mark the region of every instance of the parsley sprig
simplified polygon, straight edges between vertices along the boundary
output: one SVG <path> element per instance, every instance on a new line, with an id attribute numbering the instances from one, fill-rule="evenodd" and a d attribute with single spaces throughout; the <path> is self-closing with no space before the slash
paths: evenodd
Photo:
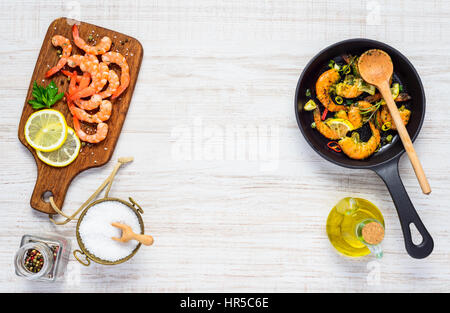
<path id="1" fill-rule="evenodd" d="M 36 99 L 29 100 L 28 103 L 32 105 L 32 108 L 38 110 L 38 109 L 49 108 L 57 102 L 63 98 L 64 94 L 63 92 L 59 93 L 56 85 L 52 80 L 47 87 L 42 86 L 37 84 L 35 80 L 33 87 L 32 95 Z"/>

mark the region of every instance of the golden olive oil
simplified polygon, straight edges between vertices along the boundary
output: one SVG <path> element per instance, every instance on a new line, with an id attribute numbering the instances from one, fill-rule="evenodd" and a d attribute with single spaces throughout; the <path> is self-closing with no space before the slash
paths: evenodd
<path id="1" fill-rule="evenodd" d="M 333 246 L 341 253 L 347 256 L 354 257 L 359 257 L 367 255 L 372 252 L 378 257 L 382 257 L 382 251 L 379 243 L 383 239 L 384 233 L 384 219 L 379 209 L 372 203 L 364 199 L 347 197 L 343 199 L 333 208 L 328 216 L 326 229 L 329 239 Z M 362 230 L 367 227 L 365 232 Z"/>

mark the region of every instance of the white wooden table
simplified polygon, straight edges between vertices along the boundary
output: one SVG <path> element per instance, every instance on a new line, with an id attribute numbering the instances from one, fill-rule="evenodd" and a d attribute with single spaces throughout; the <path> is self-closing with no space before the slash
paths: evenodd
<path id="1" fill-rule="evenodd" d="M 220 292 L 407 291 L 450 291 L 449 175 L 450 163 L 449 103 L 450 95 L 450 6 L 448 1 L 341 1 L 333 0 L 239 1 L 190 1 L 172 0 L 150 1 L 14 1 L 0 0 L 1 45 L 0 184 L 0 291 L 195 292 Z M 155 238 L 154 246 L 142 249 L 128 262 L 111 268 L 94 264 L 86 268 L 71 258 L 65 278 L 53 284 L 31 283 L 14 276 L 13 257 L 22 235 L 55 232 L 69 238 L 75 247 L 75 223 L 57 227 L 50 224 L 46 216 L 31 209 L 28 202 L 36 179 L 36 167 L 30 152 L 17 140 L 17 128 L 30 77 L 46 30 L 50 22 L 60 16 L 71 16 L 134 36 L 140 40 L 145 50 L 141 71 L 127 118 L 113 158 L 132 155 L 136 161 L 121 169 L 110 194 L 122 198 L 133 196 L 143 207 L 146 228 Z M 400 162 L 402 179 L 416 208 L 435 240 L 435 252 L 425 260 L 414 260 L 406 254 L 397 215 L 386 187 L 373 172 L 340 168 L 321 159 L 305 142 L 296 124 L 293 101 L 295 87 L 301 71 L 313 55 L 329 44 L 352 37 L 373 38 L 394 46 L 408 57 L 421 75 L 427 98 L 427 112 L 423 128 L 415 145 L 434 191 L 428 197 L 422 194 L 408 160 L 403 156 Z M 379 261 L 369 258 L 354 260 L 339 256 L 329 244 L 325 231 L 326 216 L 335 203 L 344 196 L 364 197 L 379 206 L 386 219 L 385 257 Z M 70 212 L 79 206 L 110 172 L 115 161 L 106 166 L 84 172 L 72 182 L 63 210 Z M 238 132 L 240 141 L 229 133 Z"/>

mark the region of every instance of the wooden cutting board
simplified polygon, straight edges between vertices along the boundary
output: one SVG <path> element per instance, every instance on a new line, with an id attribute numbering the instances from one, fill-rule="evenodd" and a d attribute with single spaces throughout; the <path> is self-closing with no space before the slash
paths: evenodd
<path id="1" fill-rule="evenodd" d="M 50 24 L 41 48 L 30 83 L 19 126 L 18 135 L 20 141 L 30 150 L 36 161 L 38 174 L 34 190 L 30 202 L 31 207 L 42 212 L 50 214 L 55 213 L 49 202 L 44 201 L 43 195 L 50 191 L 58 208 L 62 209 L 66 193 L 73 178 L 81 172 L 89 168 L 102 166 L 110 160 L 118 139 L 128 110 L 138 75 L 143 55 L 143 49 L 139 41 L 129 36 L 110 30 L 90 24 L 81 22 L 79 26 L 80 37 L 87 41 L 90 34 L 98 41 L 104 36 L 111 37 L 113 44 L 110 50 L 119 52 L 126 57 L 130 70 L 131 81 L 129 87 L 116 99 L 111 101 L 113 105 L 111 118 L 107 122 L 109 129 L 105 140 L 97 144 L 87 144 L 82 147 L 76 160 L 68 166 L 61 168 L 52 167 L 42 162 L 37 156 L 35 151 L 26 141 L 24 137 L 24 126 L 29 116 L 35 111 L 28 102 L 32 98 L 32 87 L 34 81 L 45 86 L 53 80 L 61 91 L 67 91 L 69 82 L 64 74 L 58 73 L 48 79 L 44 78 L 45 73 L 58 62 L 57 50 L 50 41 L 53 36 L 59 34 L 71 40 L 73 47 L 72 54 L 85 54 L 73 42 L 70 20 L 65 18 L 59 18 Z M 51 108 L 62 112 L 66 119 L 68 125 L 73 128 L 73 120 L 65 101 L 61 100 Z M 109 67 L 113 69 L 120 75 L 120 68 L 115 65 Z M 66 64 L 65 68 L 71 70 Z"/>

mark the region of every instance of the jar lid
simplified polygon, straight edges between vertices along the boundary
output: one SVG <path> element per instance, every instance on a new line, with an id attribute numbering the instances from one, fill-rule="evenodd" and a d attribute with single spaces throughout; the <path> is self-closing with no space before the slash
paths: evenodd
<path id="1" fill-rule="evenodd" d="M 384 229 L 382 225 L 376 222 L 371 222 L 363 226 L 361 233 L 362 231 L 362 236 L 364 240 L 368 243 L 372 245 L 376 245 L 380 243 L 383 239 L 384 237 Z"/>

